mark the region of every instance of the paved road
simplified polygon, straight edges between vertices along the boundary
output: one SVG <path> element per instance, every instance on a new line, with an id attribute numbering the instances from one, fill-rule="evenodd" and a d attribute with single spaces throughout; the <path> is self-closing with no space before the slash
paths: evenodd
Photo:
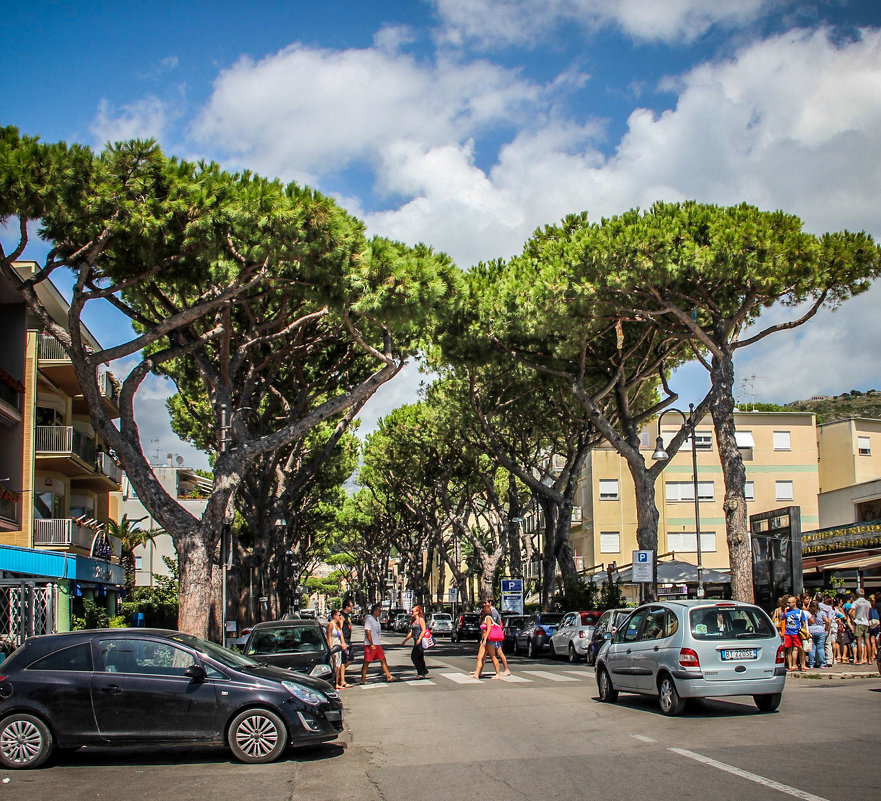
<path id="1" fill-rule="evenodd" d="M 580 800 L 588 796 L 613 801 L 646 797 L 655 801 L 701 799 L 716 801 L 770 801 L 795 797 L 811 801 L 872 801 L 878 797 L 880 678 L 844 681 L 789 681 L 779 713 L 760 715 L 749 698 L 693 704 L 680 718 L 664 718 L 653 700 L 623 695 L 615 706 L 598 703 L 592 669 L 563 662 L 511 658 L 512 679 L 469 681 L 475 644 L 441 644 L 429 655 L 430 679 L 417 682 L 408 658 L 409 648 L 389 646 L 390 665 L 400 681 L 385 685 L 373 671 L 370 685 L 346 690 L 347 731 L 339 743 L 292 752 L 286 760 L 267 766 L 239 766 L 221 749 L 84 749 L 56 760 L 53 766 L 39 771 L 1 773 L 0 800 L 102 799 L 199 801 L 256 798 L 265 801 L 451 801 Z"/>

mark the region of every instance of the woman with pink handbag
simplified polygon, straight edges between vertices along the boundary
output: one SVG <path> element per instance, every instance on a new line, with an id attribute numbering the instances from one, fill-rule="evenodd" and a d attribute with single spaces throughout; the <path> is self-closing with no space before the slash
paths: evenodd
<path id="1" fill-rule="evenodd" d="M 481 613 L 483 620 L 481 626 L 483 634 L 477 657 L 477 664 L 474 672 L 470 674 L 473 678 L 479 679 L 487 656 L 492 660 L 496 673 L 493 679 L 500 679 L 502 675 L 497 654 L 502 645 L 504 638 L 504 632 L 501 626 L 492 618 L 490 602 L 486 601 L 482 607 Z"/>

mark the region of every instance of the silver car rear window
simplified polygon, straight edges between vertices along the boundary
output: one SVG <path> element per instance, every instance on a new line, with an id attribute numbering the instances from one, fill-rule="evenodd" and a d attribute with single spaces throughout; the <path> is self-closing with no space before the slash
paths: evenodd
<path id="1" fill-rule="evenodd" d="M 689 613 L 689 622 L 692 637 L 698 640 L 708 640 L 719 641 L 779 637 L 778 632 L 764 612 L 754 607 L 719 606 L 692 609 Z"/>

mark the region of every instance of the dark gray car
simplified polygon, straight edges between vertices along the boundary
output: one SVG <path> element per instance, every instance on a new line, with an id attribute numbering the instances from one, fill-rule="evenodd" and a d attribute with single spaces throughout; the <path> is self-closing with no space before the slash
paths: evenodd
<path id="1" fill-rule="evenodd" d="M 331 676 L 330 660 L 331 650 L 327 642 L 324 627 L 315 619 L 293 619 L 258 623 L 252 630 L 243 650 L 245 655 L 257 661 L 307 674 L 317 678 L 326 679 Z"/>

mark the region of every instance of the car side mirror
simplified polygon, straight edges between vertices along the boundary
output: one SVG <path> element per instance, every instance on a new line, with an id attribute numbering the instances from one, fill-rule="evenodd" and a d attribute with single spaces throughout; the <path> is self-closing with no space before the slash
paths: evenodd
<path id="1" fill-rule="evenodd" d="M 188 667 L 184 672 L 185 676 L 197 682 L 203 682 L 207 677 L 207 673 L 204 668 L 195 664 Z"/>
<path id="2" fill-rule="evenodd" d="M 612 639 L 612 635 L 610 632 L 605 632 L 603 635 L 603 640 L 607 641 Z"/>
<path id="3" fill-rule="evenodd" d="M 340 645 L 334 645 L 331 649 L 330 653 L 332 654 L 341 653 L 343 649 Z"/>

